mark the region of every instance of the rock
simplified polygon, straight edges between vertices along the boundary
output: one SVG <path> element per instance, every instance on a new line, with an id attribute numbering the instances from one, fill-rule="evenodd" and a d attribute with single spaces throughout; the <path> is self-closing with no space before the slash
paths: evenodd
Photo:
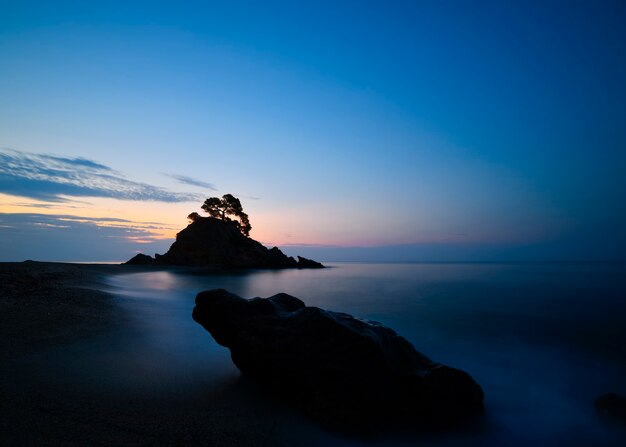
<path id="1" fill-rule="evenodd" d="M 599 396 L 595 401 L 595 407 L 599 414 L 608 420 L 615 422 L 626 424 L 626 397 L 612 393 Z"/>
<path id="2" fill-rule="evenodd" d="M 298 268 L 324 268 L 324 265 L 316 261 L 311 260 L 303 257 L 298 256 Z"/>
<path id="3" fill-rule="evenodd" d="M 287 257 L 278 247 L 274 247 L 268 250 L 262 246 L 267 252 L 270 265 L 280 267 L 296 267 L 297 264 L 293 257 Z M 262 245 L 255 241 L 254 242 L 260 245 Z"/>
<path id="4" fill-rule="evenodd" d="M 147 255 L 140 253 L 139 253 L 132 258 L 128 261 L 123 264 L 130 265 L 151 265 L 156 264 L 156 260 L 153 258 Z"/>
<path id="5" fill-rule="evenodd" d="M 302 268 L 294 258 L 286 256 L 276 247 L 268 249 L 260 243 L 242 234 L 233 223 L 210 217 L 199 217 L 176 235 L 176 240 L 165 255 L 155 255 L 155 260 L 145 255 L 138 255 L 126 263 L 137 263 L 142 262 L 166 265 L 236 268 Z"/>
<path id="6" fill-rule="evenodd" d="M 274 268 L 297 267 L 295 259 L 286 256 L 277 248 L 269 250 L 258 242 L 245 236 L 233 224 L 214 218 L 198 218 L 186 228 L 177 234 L 176 240 L 172 245 L 167 253 L 159 257 L 158 261 L 165 264 L 176 265 L 209 266 L 220 266 L 238 268 Z"/>
<path id="7" fill-rule="evenodd" d="M 482 411 L 483 390 L 466 372 L 436 363 L 420 353 L 405 339 L 379 323 L 362 320 L 346 314 L 307 306 L 299 299 L 283 293 L 267 298 L 245 299 L 220 289 L 201 292 L 197 295 L 192 317 L 211 333 L 216 342 L 230 349 L 232 361 L 246 375 L 254 378 L 294 401 L 309 414 L 322 421 L 339 426 L 367 426 L 373 422 L 391 421 L 434 426 L 453 424 Z"/>

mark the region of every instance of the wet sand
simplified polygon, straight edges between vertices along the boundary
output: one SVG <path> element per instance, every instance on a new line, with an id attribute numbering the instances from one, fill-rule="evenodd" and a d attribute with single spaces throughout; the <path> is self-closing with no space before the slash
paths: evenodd
<path id="1" fill-rule="evenodd" d="M 150 390 L 144 393 L 116 392 L 101 386 L 96 378 L 92 383 L 72 383 L 76 365 L 64 365 L 66 357 L 80 360 L 80 342 L 101 338 L 127 324 L 129 318 L 115 304 L 115 296 L 104 291 L 104 276 L 142 271 L 143 267 L 112 265 L 91 265 L 26 262 L 22 263 L 0 263 L 0 432 L 0 445 L 290 445 L 283 435 L 290 430 L 278 427 L 289 422 L 288 409 L 239 377 L 220 387 L 177 394 L 176 390 Z"/>
<path id="2" fill-rule="evenodd" d="M 28 261 L 21 263 L 0 263 L 0 358 L 4 360 L 19 357 L 34 351 L 98 333 L 117 321 L 119 317 L 109 295 L 101 290 L 103 286 L 102 275 L 120 273 L 124 267 L 117 265 L 90 265 L 34 262 Z"/>

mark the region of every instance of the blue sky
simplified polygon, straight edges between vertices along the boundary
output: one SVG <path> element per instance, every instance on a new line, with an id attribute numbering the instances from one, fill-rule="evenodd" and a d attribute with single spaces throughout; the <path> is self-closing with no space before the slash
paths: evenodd
<path id="1" fill-rule="evenodd" d="M 252 237 L 268 244 L 330 260 L 624 260 L 626 127 L 626 8 L 623 2 L 229 2 L 0 2 L 0 12 L 0 241 L 5 248 L 1 260 L 123 260 L 136 251 L 163 251 L 190 211 L 198 211 L 203 197 L 232 193 L 239 196 L 252 221 Z M 69 216 L 88 219 L 71 221 L 93 237 L 89 252 L 60 224 L 53 233 L 50 220 Z M 110 217 L 127 223 L 128 239 L 111 234 Z M 41 239 L 52 238 L 58 246 L 46 248 L 21 230 L 31 225 Z M 60 256 L 60 246 L 74 245 L 71 254 Z"/>

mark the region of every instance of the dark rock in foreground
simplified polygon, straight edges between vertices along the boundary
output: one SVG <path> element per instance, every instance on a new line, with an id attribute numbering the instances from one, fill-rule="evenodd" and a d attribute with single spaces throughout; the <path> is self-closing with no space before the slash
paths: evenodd
<path id="1" fill-rule="evenodd" d="M 230 349 L 233 362 L 245 374 L 255 378 L 293 400 L 313 417 L 338 426 L 363 426 L 372 422 L 390 421 L 439 426 L 453 424 L 482 410 L 483 390 L 466 372 L 436 363 L 421 354 L 405 339 L 379 323 L 361 320 L 346 314 L 306 306 L 299 298 L 285 294 L 247 300 L 221 289 L 202 292 L 197 295 L 192 317 L 212 334 L 217 343 Z"/>
<path id="2" fill-rule="evenodd" d="M 605 394 L 597 398 L 595 402 L 595 407 L 599 414 L 608 420 L 615 422 L 621 423 L 626 425 L 626 397 L 612 393 Z"/>
<path id="3" fill-rule="evenodd" d="M 136 265 L 150 265 L 155 264 L 166 265 L 212 267 L 239 268 L 314 268 L 324 267 L 320 263 L 302 258 L 298 262 L 292 257 L 288 257 L 276 247 L 268 249 L 260 243 L 242 234 L 232 223 L 209 217 L 200 217 L 177 234 L 176 240 L 165 255 L 156 254 L 154 258 L 141 254 L 134 257 L 125 264 Z"/>

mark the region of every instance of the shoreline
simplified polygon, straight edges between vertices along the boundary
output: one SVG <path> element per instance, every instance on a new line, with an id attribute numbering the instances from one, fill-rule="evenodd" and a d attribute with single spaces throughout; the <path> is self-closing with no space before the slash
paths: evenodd
<path id="1" fill-rule="evenodd" d="M 59 263 L 27 261 L 0 264 L 0 414 L 0 445 L 226 445 L 230 446 L 285 445 L 284 435 L 275 431 L 281 420 L 290 418 L 282 407 L 238 375 L 218 386 L 207 384 L 194 392 L 163 388 L 134 389 L 129 393 L 122 388 L 116 389 L 100 382 L 99 365 L 116 370 L 121 374 L 137 375 L 110 358 L 109 343 L 136 343 L 133 330 L 134 318 L 116 304 L 118 297 L 107 289 L 104 276 L 174 269 L 124 265 Z M 100 346 L 105 350 L 100 359 Z"/>
<path id="2" fill-rule="evenodd" d="M 0 263 L 0 280 L 3 285 L 0 291 L 0 358 L 13 358 L 60 343 L 67 342 L 97 333 L 112 324 L 116 316 L 116 311 L 112 301 L 113 295 L 105 291 L 103 275 L 116 273 L 115 266 L 87 265 L 27 261 L 19 263 Z"/>
<path id="3" fill-rule="evenodd" d="M 115 324 L 123 324 L 123 316 L 114 304 L 115 294 L 107 290 L 109 286 L 103 278 L 109 276 L 157 271 L 178 271 L 177 267 L 159 266 L 139 266 L 119 264 L 46 262 L 28 260 L 21 262 L 0 262 L 0 345 L 0 359 L 16 357 L 61 343 L 65 343 L 95 335 Z"/>
<path id="4" fill-rule="evenodd" d="M 107 290 L 109 286 L 103 279 L 108 276 L 148 272 L 167 271 L 190 275 L 211 275 L 238 272 L 250 272 L 258 269 L 237 269 L 212 267 L 155 265 L 131 265 L 127 264 L 55 262 L 26 260 L 21 262 L 0 262 L 0 350 L 0 360 L 14 358 L 61 343 L 66 343 L 97 334 L 114 324 L 122 324 L 123 317 L 114 304 L 115 294 Z"/>
<path id="5" fill-rule="evenodd" d="M 251 272 L 249 278 L 218 270 L 225 278 L 195 277 L 191 268 L 32 262 L 0 263 L 0 414 L 0 445 L 360 445 L 408 445 L 409 441 L 444 445 L 499 445 L 513 441 L 500 430 L 511 430 L 511 435 L 522 437 L 514 445 L 539 444 L 577 440 L 590 445 L 618 445 L 626 433 L 601 421 L 592 403 L 603 392 L 623 394 L 623 363 L 615 363 L 612 356 L 623 352 L 622 304 L 618 299 L 624 286 L 622 267 L 608 271 L 604 268 L 569 269 L 554 277 L 555 269 L 525 268 L 494 276 L 483 276 L 485 269 L 477 266 L 469 275 L 466 269 L 430 267 L 410 270 L 389 268 L 373 275 L 381 266 L 289 275 Z M 384 426 L 380 433 L 335 433 L 318 425 L 266 389 L 240 375 L 226 350 L 212 342 L 209 335 L 191 319 L 192 294 L 206 285 L 239 289 L 249 296 L 290 285 L 295 296 L 304 296 L 327 276 L 332 286 L 319 293 L 329 294 L 310 303 L 325 308 L 334 307 L 388 324 L 426 353 L 466 369 L 481 381 L 490 398 L 485 424 L 445 433 L 399 432 Z M 361 297 L 385 287 L 385 299 L 372 303 Z M 585 307 L 571 306 L 570 290 L 578 292 Z M 170 283 L 159 271 L 189 275 Z M 405 300 L 406 293 L 421 298 L 419 310 Z M 582 431 L 575 437 L 569 435 L 571 417 Z M 505 305 L 500 298 L 500 291 L 514 291 Z M 392 279 L 402 286 L 395 292 L 386 288 Z M 491 319 L 491 309 L 501 310 L 501 320 Z M 554 431 L 542 432 L 543 423 L 554 425 Z M 346 297 L 346 279 L 354 292 Z M 569 410 L 564 417 L 557 412 L 566 405 Z M 112 282 L 105 278 L 110 275 L 123 275 Z M 131 274 L 154 271 L 155 276 Z M 567 303 L 573 313 L 562 314 Z M 539 374 L 535 365 L 551 372 Z M 160 290 L 160 279 L 165 279 L 165 290 Z M 428 338 L 443 333 L 445 338 Z"/>

